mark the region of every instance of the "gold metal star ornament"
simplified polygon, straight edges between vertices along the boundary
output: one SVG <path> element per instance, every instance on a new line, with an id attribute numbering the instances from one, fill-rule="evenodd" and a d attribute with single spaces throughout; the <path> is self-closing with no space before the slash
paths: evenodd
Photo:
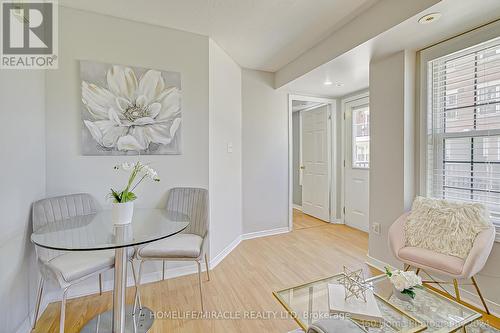
<path id="1" fill-rule="evenodd" d="M 345 266 L 343 268 L 343 274 L 341 278 L 339 278 L 339 284 L 343 285 L 345 290 L 345 300 L 346 300 L 352 297 L 363 300 L 365 302 L 367 301 L 366 296 L 366 290 L 369 289 L 369 285 L 365 281 L 364 274 L 362 269 L 354 270 L 354 271 Z"/>

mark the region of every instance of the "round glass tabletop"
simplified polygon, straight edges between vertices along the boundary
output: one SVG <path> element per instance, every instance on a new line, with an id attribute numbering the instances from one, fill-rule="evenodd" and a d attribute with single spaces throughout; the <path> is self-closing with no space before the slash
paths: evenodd
<path id="1" fill-rule="evenodd" d="M 82 251 L 112 249 L 133 246 L 148 243 L 174 235 L 184 230 L 189 225 L 189 219 L 187 215 L 163 209 L 135 209 L 132 223 L 125 225 L 114 225 L 111 218 L 111 211 L 107 210 L 89 215 L 75 217 L 48 224 L 36 230 L 31 236 L 32 242 L 41 247 L 57 250 Z"/>

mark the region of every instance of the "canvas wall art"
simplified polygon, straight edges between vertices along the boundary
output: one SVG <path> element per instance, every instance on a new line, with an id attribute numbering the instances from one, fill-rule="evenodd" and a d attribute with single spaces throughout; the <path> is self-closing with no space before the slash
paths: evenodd
<path id="1" fill-rule="evenodd" d="M 82 155 L 127 155 L 180 154 L 182 110 L 181 103 L 181 75 L 177 72 L 149 69 L 131 66 L 115 65 L 90 61 L 80 61 L 81 87 L 82 104 L 81 108 L 82 122 Z"/>

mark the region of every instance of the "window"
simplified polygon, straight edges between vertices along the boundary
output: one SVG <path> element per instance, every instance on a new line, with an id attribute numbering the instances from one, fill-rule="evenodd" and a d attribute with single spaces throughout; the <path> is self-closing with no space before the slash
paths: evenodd
<path id="1" fill-rule="evenodd" d="M 369 129 L 369 109 L 368 105 L 364 105 L 352 109 L 352 115 L 352 161 L 352 168 L 369 168 Z"/>
<path id="2" fill-rule="evenodd" d="M 490 211 L 493 222 L 500 226 L 500 37 L 488 42 L 428 62 L 428 117 L 427 190 L 429 196 L 457 201 L 478 202 L 483 203 Z"/>

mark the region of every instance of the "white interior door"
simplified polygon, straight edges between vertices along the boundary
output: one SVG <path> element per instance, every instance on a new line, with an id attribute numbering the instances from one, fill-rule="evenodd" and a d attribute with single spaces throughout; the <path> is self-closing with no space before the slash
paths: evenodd
<path id="1" fill-rule="evenodd" d="M 328 106 L 323 106 L 315 109 L 301 112 L 302 128 L 302 206 L 303 212 L 307 214 L 328 222 L 330 221 L 330 162 L 329 116 Z"/>
<path id="2" fill-rule="evenodd" d="M 345 131 L 345 139 L 344 184 L 344 223 L 355 228 L 368 232 L 369 228 L 369 155 L 370 140 L 369 131 L 370 126 L 369 119 L 369 101 L 367 97 L 350 102 L 346 104 L 344 125 Z"/>

